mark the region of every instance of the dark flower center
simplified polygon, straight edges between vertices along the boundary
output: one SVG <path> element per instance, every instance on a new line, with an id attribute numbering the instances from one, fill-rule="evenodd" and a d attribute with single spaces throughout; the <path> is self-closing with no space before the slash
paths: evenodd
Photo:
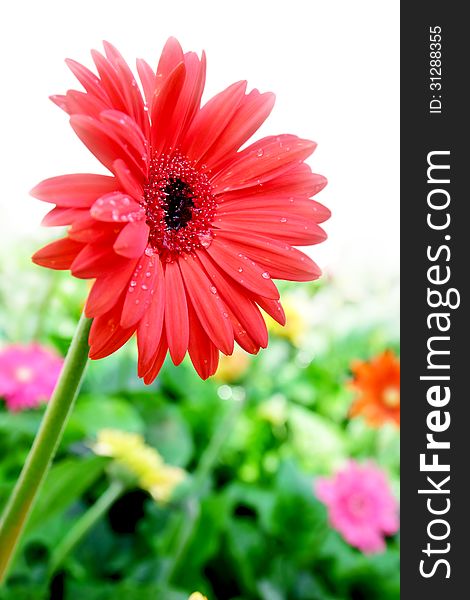
<path id="1" fill-rule="evenodd" d="M 150 247 L 170 260 L 177 254 L 189 253 L 202 246 L 207 247 L 212 241 L 212 225 L 216 209 L 216 200 L 205 168 L 199 166 L 176 151 L 170 154 L 163 154 L 151 160 L 148 181 L 144 188 L 142 203 L 146 213 L 146 221 L 150 228 L 149 241 Z"/>
<path id="2" fill-rule="evenodd" d="M 166 215 L 164 220 L 169 229 L 179 230 L 180 228 L 185 227 L 192 217 L 192 209 L 194 206 L 194 195 L 189 185 L 180 179 L 171 177 L 163 190 L 163 194 L 167 197 L 167 200 L 165 209 Z"/>

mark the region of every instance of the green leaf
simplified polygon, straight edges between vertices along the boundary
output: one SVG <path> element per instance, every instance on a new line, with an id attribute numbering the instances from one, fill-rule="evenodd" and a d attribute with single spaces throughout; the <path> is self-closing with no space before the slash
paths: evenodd
<path id="1" fill-rule="evenodd" d="M 192 457 L 194 449 L 193 442 L 189 428 L 179 409 L 174 406 L 168 405 L 164 406 L 151 407 L 145 413 L 145 420 L 147 425 L 146 434 L 146 441 L 157 449 L 169 464 L 185 467 Z"/>
<path id="2" fill-rule="evenodd" d="M 86 458 L 68 458 L 53 466 L 47 476 L 36 502 L 27 527 L 27 532 L 33 531 L 35 527 L 42 524 L 56 514 L 66 509 L 88 489 L 97 479 L 101 474 L 108 460 L 102 457 L 91 456 Z"/>
<path id="3" fill-rule="evenodd" d="M 288 422 L 292 433 L 292 444 L 297 456 L 305 467 L 312 471 L 321 473 L 330 471 L 346 457 L 344 435 L 341 429 L 331 421 L 303 407 L 292 405 L 289 410 Z"/>
<path id="4" fill-rule="evenodd" d="M 144 432 L 144 422 L 134 407 L 128 402 L 119 398 L 92 395 L 80 398 L 69 421 L 68 430 L 77 431 L 88 437 L 94 437 L 102 429 L 106 429 L 111 428 L 140 433 Z"/>

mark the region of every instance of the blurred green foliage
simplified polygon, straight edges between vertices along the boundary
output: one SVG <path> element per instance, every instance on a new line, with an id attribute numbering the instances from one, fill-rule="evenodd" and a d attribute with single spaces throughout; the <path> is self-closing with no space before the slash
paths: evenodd
<path id="1" fill-rule="evenodd" d="M 366 281 L 359 293 L 331 277 L 319 284 L 283 285 L 283 296 L 301 300 L 305 315 L 305 334 L 297 345 L 273 335 L 268 349 L 249 361 L 248 369 L 233 382 L 200 381 L 188 362 L 177 368 L 167 362 L 155 384 L 147 387 L 136 377 L 136 353 L 134 340 L 110 358 L 90 364 L 82 390 L 55 461 L 33 513 L 6 587 L 0 590 L 0 599 L 59 598 L 97 600 L 110 598 L 184 600 L 197 589 L 213 600 L 395 600 L 399 599 L 398 538 L 388 539 L 387 552 L 369 557 L 352 548 L 328 525 L 326 509 L 313 495 L 314 477 L 333 473 L 347 457 L 372 458 L 386 470 L 396 493 L 398 489 L 399 450 L 397 430 L 389 426 L 374 431 L 360 419 L 348 420 L 351 393 L 345 385 L 350 375 L 350 360 L 365 359 L 389 346 L 398 351 L 396 314 L 392 282 L 378 286 Z M 141 433 L 168 463 L 186 468 L 191 477 L 168 506 L 159 505 L 143 491 L 131 490 L 122 496 L 70 554 L 51 582 L 45 583 L 48 561 L 61 538 L 106 489 L 109 478 L 108 459 L 94 456 L 89 445 L 103 427 Z M 87 293 L 87 283 L 71 279 L 67 274 L 48 272 L 28 264 L 23 247 L 20 256 L 15 252 L 1 262 L 0 311 L 0 338 L 3 344 L 36 339 L 65 353 Z M 12 414 L 0 402 L 0 507 L 4 504 L 25 459 L 42 414 L 42 409 Z"/>

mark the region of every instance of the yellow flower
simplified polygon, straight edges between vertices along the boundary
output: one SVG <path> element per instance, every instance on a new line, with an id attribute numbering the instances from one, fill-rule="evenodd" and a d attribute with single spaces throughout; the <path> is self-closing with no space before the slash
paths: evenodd
<path id="1" fill-rule="evenodd" d="M 301 300 L 292 296 L 286 296 L 282 303 L 283 308 L 286 316 L 286 325 L 282 326 L 269 316 L 266 316 L 266 323 L 269 333 L 286 339 L 296 346 L 298 346 L 308 326 L 306 319 L 304 315 L 306 309 L 305 302 L 301 302 Z"/>
<path id="2" fill-rule="evenodd" d="M 204 596 L 199 592 L 195 592 L 191 594 L 188 600 L 208 600 L 206 596 Z"/>
<path id="3" fill-rule="evenodd" d="M 241 349 L 235 348 L 233 354 L 229 356 L 223 355 L 221 354 L 218 368 L 214 376 L 215 379 L 223 383 L 232 383 L 238 380 L 247 370 L 250 364 L 250 360 L 248 354 Z"/>
<path id="4" fill-rule="evenodd" d="M 110 429 L 103 429 L 98 434 L 97 441 L 92 447 L 96 454 L 114 458 L 116 462 L 135 477 L 139 486 L 150 493 L 156 501 L 165 502 L 169 500 L 175 488 L 185 477 L 185 471 L 178 467 L 166 465 L 157 450 L 145 444 L 143 437 L 138 434 Z"/>

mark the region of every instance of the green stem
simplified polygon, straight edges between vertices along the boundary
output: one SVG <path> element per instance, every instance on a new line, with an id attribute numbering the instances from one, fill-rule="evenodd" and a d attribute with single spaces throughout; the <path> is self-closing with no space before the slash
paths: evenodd
<path id="1" fill-rule="evenodd" d="M 49 579 L 64 562 L 64 560 L 79 543 L 87 533 L 108 510 L 125 489 L 124 483 L 118 480 L 114 480 L 103 494 L 99 498 L 77 521 L 64 537 L 55 550 L 52 555 L 48 573 Z"/>
<path id="2" fill-rule="evenodd" d="M 185 555 L 192 536 L 193 530 L 200 513 L 199 497 L 204 483 L 211 473 L 223 447 L 231 432 L 244 403 L 240 400 L 234 400 L 232 405 L 223 417 L 216 431 L 202 455 L 194 475 L 191 487 L 194 497 L 187 500 L 185 513 L 178 516 L 173 544 L 174 549 L 168 562 L 161 575 L 161 582 L 165 587 L 170 583 L 178 571 L 182 560 Z"/>
<path id="3" fill-rule="evenodd" d="M 0 584 L 4 580 L 37 494 L 61 439 L 63 431 L 81 384 L 88 357 L 88 337 L 91 321 L 82 314 L 73 338 L 59 378 L 24 466 L 0 522 Z"/>

